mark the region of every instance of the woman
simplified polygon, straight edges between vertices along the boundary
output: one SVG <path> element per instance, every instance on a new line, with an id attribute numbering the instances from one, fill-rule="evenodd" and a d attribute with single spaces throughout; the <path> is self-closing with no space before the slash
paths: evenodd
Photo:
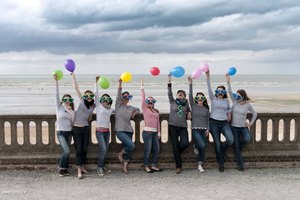
<path id="1" fill-rule="evenodd" d="M 142 108 L 145 125 L 142 135 L 144 142 L 144 165 L 145 169 L 144 169 L 146 173 L 160 172 L 161 171 L 157 166 L 158 156 L 160 147 L 159 142 L 159 138 L 161 137 L 160 132 L 160 125 L 159 112 L 158 110 L 154 108 L 156 101 L 153 97 L 149 97 L 145 98 L 145 93 L 143 85 L 145 81 L 141 80 L 141 88 L 142 104 Z M 153 158 L 151 168 L 149 166 L 149 161 L 151 150 L 153 150 Z"/>
<path id="2" fill-rule="evenodd" d="M 189 100 L 192 112 L 192 135 L 195 141 L 195 146 L 197 150 L 198 154 L 198 170 L 202 173 L 206 171 L 203 168 L 203 164 L 205 157 L 205 151 L 207 140 L 207 139 L 209 132 L 209 108 L 206 97 L 205 96 L 202 92 L 198 92 L 194 98 L 193 95 L 192 78 L 188 76 L 189 86 Z"/>
<path id="3" fill-rule="evenodd" d="M 254 123 L 256 119 L 257 115 L 256 111 L 253 108 L 249 101 L 251 101 L 247 94 L 245 90 L 241 89 L 237 90 L 237 92 L 233 94 L 230 82 L 230 76 L 227 74 L 225 74 L 228 86 L 228 90 L 231 98 L 233 102 L 232 110 L 232 114 L 231 127 L 234 137 L 234 141 L 235 157 L 236 161 L 239 171 L 244 171 L 244 164 L 242 154 L 242 150 L 245 145 L 249 143 L 250 143 L 251 137 L 249 129 Z M 247 114 L 249 110 L 252 115 L 252 117 L 250 123 L 247 123 L 246 120 Z"/>
<path id="4" fill-rule="evenodd" d="M 191 112 L 188 104 L 186 98 L 186 94 L 184 90 L 178 90 L 176 95 L 176 99 L 174 99 L 172 91 L 171 76 L 172 75 L 168 75 L 168 96 L 170 105 L 169 124 L 168 128 L 169 132 L 169 136 L 171 140 L 176 167 L 176 174 L 180 174 L 182 169 L 182 160 L 181 155 L 188 146 L 189 144 L 188 138 L 187 123 L 187 119 L 191 119 Z"/>
<path id="5" fill-rule="evenodd" d="M 75 116 L 73 129 L 74 135 L 74 144 L 76 152 L 76 161 L 78 176 L 79 180 L 80 179 L 84 178 L 82 174 L 88 173 L 87 172 L 84 166 L 86 164 L 87 158 L 87 150 L 90 139 L 90 123 L 93 111 L 95 107 L 94 102 L 94 96 L 95 96 L 93 92 L 89 90 L 86 90 L 83 95 L 83 97 L 79 89 L 77 81 L 74 73 L 72 73 L 73 83 L 73 85 L 80 101 L 80 103 L 76 112 L 75 111 Z"/>
<path id="6" fill-rule="evenodd" d="M 234 139 L 229 123 L 230 119 L 230 107 L 229 102 L 227 98 L 227 91 L 223 85 L 218 86 L 215 91 L 214 95 L 211 88 L 210 79 L 210 74 L 208 70 L 206 73 L 207 78 L 207 82 L 208 92 L 211 103 L 210 124 L 210 131 L 213 137 L 214 142 L 217 161 L 219 165 L 219 171 L 224 173 L 224 159 L 225 151 L 229 145 L 233 145 Z M 227 140 L 225 142 L 221 142 L 221 132 Z"/>
<path id="7" fill-rule="evenodd" d="M 69 176 L 68 167 L 69 169 L 69 159 L 70 149 L 69 147 L 71 140 L 73 132 L 72 129 L 73 123 L 75 116 L 74 108 L 73 99 L 70 94 L 64 94 L 61 100 L 60 101 L 59 94 L 58 80 L 56 75 L 54 75 L 54 78 L 56 82 L 56 106 L 57 128 L 57 137 L 60 144 L 62 148 L 63 152 L 60 158 L 59 163 L 59 176 Z"/>
<path id="8" fill-rule="evenodd" d="M 97 83 L 99 79 L 98 75 L 96 78 L 96 95 L 95 99 L 96 103 L 96 137 L 98 142 L 99 148 L 98 165 L 97 172 L 99 176 L 103 176 L 104 174 L 104 170 L 110 171 L 105 168 L 105 159 L 109 144 L 110 134 L 109 125 L 110 127 L 110 119 L 111 115 L 114 111 L 115 110 L 111 108 L 111 106 L 113 102 L 109 94 L 103 94 L 99 100 L 99 93 Z"/>
<path id="9" fill-rule="evenodd" d="M 132 140 L 133 133 L 133 129 L 131 125 L 131 120 L 135 118 L 136 114 L 137 114 L 141 111 L 138 108 L 128 105 L 129 101 L 132 97 L 127 91 L 122 92 L 122 81 L 120 78 L 119 83 L 117 97 L 115 107 L 115 112 L 116 112 L 115 116 L 116 120 L 115 127 L 116 134 L 119 140 L 123 143 L 123 147 L 124 147 L 118 154 L 118 158 L 121 163 L 123 163 L 123 172 L 127 174 L 128 174 L 128 166 L 129 162 L 131 159 L 131 152 L 135 149 L 135 145 Z"/>

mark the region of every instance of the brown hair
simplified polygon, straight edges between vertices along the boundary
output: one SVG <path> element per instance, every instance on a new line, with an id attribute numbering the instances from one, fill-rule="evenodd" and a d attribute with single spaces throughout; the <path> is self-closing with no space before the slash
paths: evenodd
<path id="1" fill-rule="evenodd" d="M 66 97 L 72 98 L 73 97 L 69 94 L 64 94 L 62 98 L 62 99 Z M 74 102 L 71 103 L 70 101 L 70 105 L 72 110 L 74 110 Z M 62 100 L 61 103 L 62 104 L 63 104 Z"/>
<path id="2" fill-rule="evenodd" d="M 218 85 L 216 89 L 221 88 L 226 91 L 226 89 L 224 85 L 219 85 L 219 87 Z M 226 92 L 224 96 L 223 94 L 223 98 L 227 98 L 227 94 Z M 218 96 L 216 95 L 215 95 L 216 97 Z"/>
<path id="3" fill-rule="evenodd" d="M 251 100 L 248 96 L 245 90 L 244 89 L 240 89 L 236 91 L 238 92 L 236 93 L 238 93 L 242 96 L 244 101 L 251 101 Z"/>

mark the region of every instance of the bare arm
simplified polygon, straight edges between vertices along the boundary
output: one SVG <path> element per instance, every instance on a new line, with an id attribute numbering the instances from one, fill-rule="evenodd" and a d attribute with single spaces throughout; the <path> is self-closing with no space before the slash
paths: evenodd
<path id="1" fill-rule="evenodd" d="M 147 106 L 145 100 L 146 99 L 145 94 L 144 88 L 143 84 L 144 86 L 144 82 L 145 81 L 141 80 L 141 90 L 142 104 L 142 110 L 147 109 Z"/>

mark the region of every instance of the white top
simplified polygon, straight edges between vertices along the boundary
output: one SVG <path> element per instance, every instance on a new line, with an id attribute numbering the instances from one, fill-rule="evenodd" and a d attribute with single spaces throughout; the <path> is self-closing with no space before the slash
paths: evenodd
<path id="1" fill-rule="evenodd" d="M 111 108 L 108 109 L 106 108 L 100 103 L 98 87 L 97 84 L 95 85 L 96 91 L 95 101 L 96 105 L 96 127 L 98 127 L 109 128 L 110 122 L 110 118 L 115 109 Z"/>

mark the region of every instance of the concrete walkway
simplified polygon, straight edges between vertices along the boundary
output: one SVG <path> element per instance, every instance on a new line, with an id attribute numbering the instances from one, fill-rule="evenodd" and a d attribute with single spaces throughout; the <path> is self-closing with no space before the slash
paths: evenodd
<path id="1" fill-rule="evenodd" d="M 31 199 L 29 200 L 41 199 L 45 200 L 50 199 L 70 199 L 74 200 L 81 199 L 87 200 L 92 199 L 103 200 L 108 199 L 112 200 L 135 199 L 142 200 L 147 199 L 151 199 L 155 200 L 164 199 L 180 200 L 185 199 L 191 200 L 210 199 L 234 200 L 253 199 L 257 200 L 266 199 L 279 200 L 300 199 L 300 168 L 290 168 L 288 169 L 248 169 L 243 172 L 233 169 L 229 169 L 222 173 L 218 172 L 217 169 L 208 169 L 203 175 L 196 170 L 184 170 L 181 175 L 176 175 L 174 170 L 166 170 L 160 173 L 148 174 L 141 170 L 131 171 L 127 176 L 119 171 L 115 171 L 103 177 L 99 177 L 94 171 L 90 171 L 88 175 L 82 180 L 78 180 L 74 174 L 68 177 L 58 177 L 57 173 L 53 171 L 46 171 L 38 170 L 34 171 L 20 170 L 0 170 L 0 200 L 13 199 Z"/>

